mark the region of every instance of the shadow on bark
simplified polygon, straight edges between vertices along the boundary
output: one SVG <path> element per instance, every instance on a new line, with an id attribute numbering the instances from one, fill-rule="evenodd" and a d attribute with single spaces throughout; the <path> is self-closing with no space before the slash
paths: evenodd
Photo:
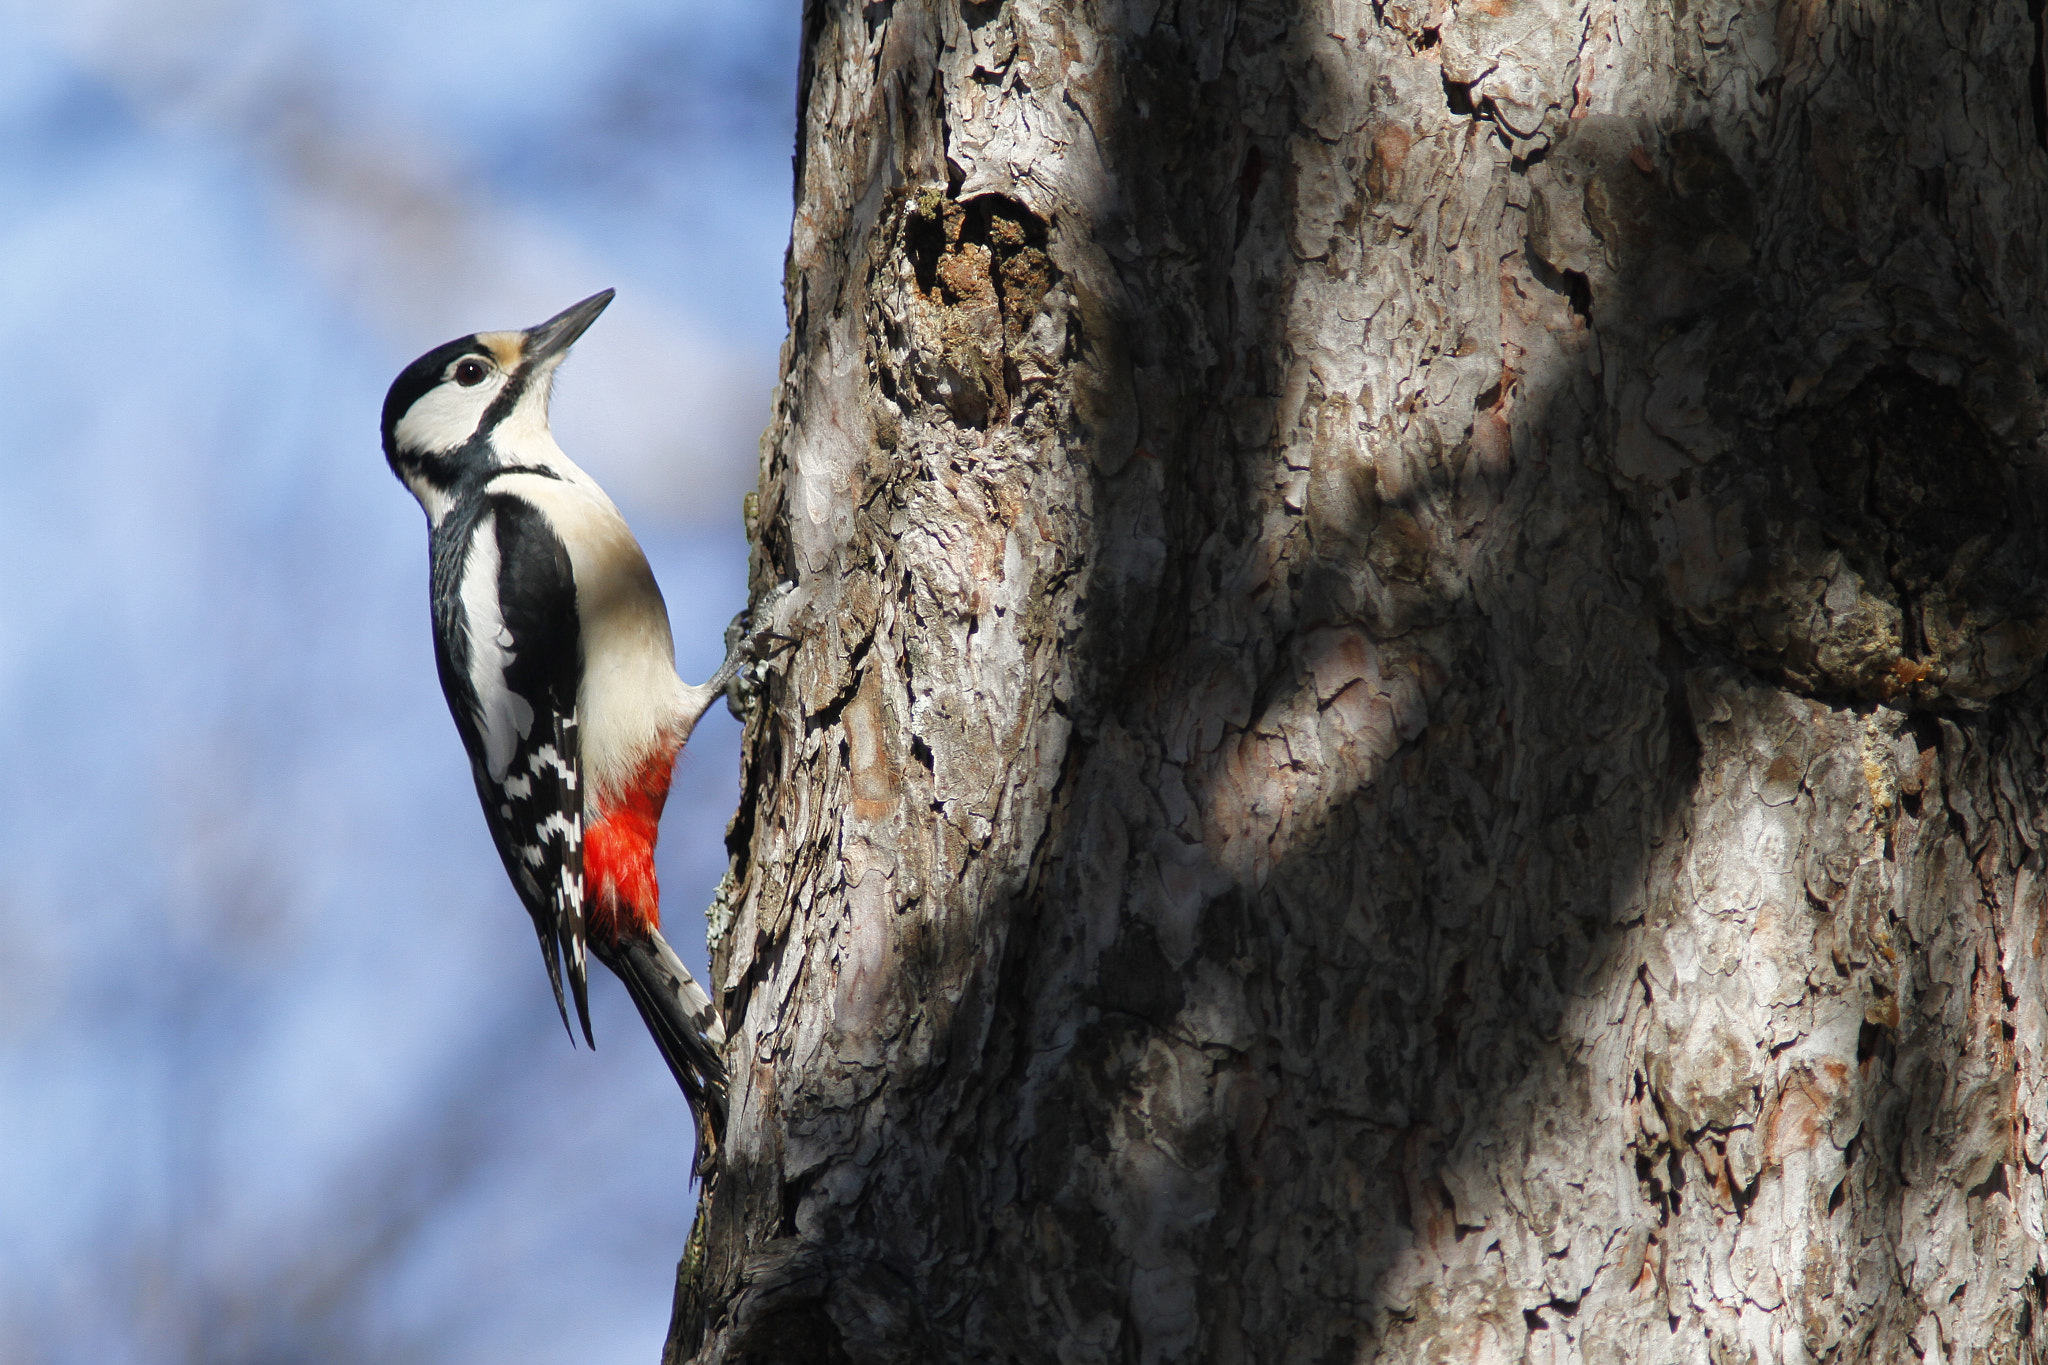
<path id="1" fill-rule="evenodd" d="M 1060 441 L 1087 471 L 1073 564 L 1037 592 L 1076 607 L 1050 712 L 1071 728 L 1026 870 L 927 925 L 890 978 L 916 1058 L 789 1117 L 794 1139 L 840 1144 L 796 1178 L 772 1161 L 723 1172 L 711 1216 L 716 1306 L 679 1311 L 678 1345 L 715 1327 L 721 1360 L 1414 1359 L 1555 1349 L 1621 1360 L 1643 1336 L 1853 1359 L 1942 1340 L 2028 1351 L 2044 1285 L 2022 1214 L 2041 1209 L 2033 1043 L 2048 1040 L 2039 994 L 2043 505 L 2035 336 L 2010 303 L 2039 297 L 2038 241 L 1987 248 L 2028 256 L 2027 283 L 1999 293 L 1954 257 L 1900 266 L 1898 244 L 1949 238 L 1952 184 L 1848 148 L 1912 136 L 1871 107 L 1835 108 L 1786 42 L 1768 143 L 1702 104 L 1551 122 L 1552 145 L 1436 66 L 1437 29 L 1378 27 L 1344 138 L 1314 132 L 1344 92 L 1314 81 L 1322 15 L 1275 4 L 1184 16 L 1122 41 L 1084 97 L 1114 190 L 1081 218 L 1043 217 L 1012 196 L 967 194 L 936 125 L 940 87 L 901 75 L 890 109 L 901 169 L 861 251 L 905 260 L 942 321 L 880 324 L 876 385 L 907 426 L 879 433 L 881 461 L 913 446 L 912 422 Z M 1331 321 L 1369 270 L 1413 271 L 1369 318 Z M 1383 393 L 1345 345 L 1407 351 L 1411 387 Z M 838 725 L 865 703 L 859 652 L 846 691 L 803 725 Z M 1062 372 L 1046 371 L 1038 318 L 1063 307 Z M 883 526 L 901 485 L 878 477 L 866 516 Z M 954 466 L 992 504 L 1013 477 Z M 858 1143 L 824 1111 L 881 1113 Z M 906 726 L 891 742 L 930 772 L 933 751 Z M 910 603 L 915 564 L 877 575 Z M 1871 53 L 1914 42 L 1859 32 Z"/>

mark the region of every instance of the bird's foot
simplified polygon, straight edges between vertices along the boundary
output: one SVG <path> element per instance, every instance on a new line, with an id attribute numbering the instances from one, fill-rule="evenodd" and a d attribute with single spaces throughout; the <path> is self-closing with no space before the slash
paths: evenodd
<path id="1" fill-rule="evenodd" d="M 794 589 L 794 583 L 779 584 L 751 612 L 744 610 L 734 616 L 724 633 L 727 655 L 719 675 L 727 678 L 725 693 L 730 712 L 744 724 L 758 709 L 762 684 L 759 666 L 797 643 L 797 638 L 774 630 L 773 623 L 777 607 Z"/>

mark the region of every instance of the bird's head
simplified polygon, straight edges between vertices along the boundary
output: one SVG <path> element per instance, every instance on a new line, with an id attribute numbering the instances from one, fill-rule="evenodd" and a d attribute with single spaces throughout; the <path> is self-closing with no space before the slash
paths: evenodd
<path id="1" fill-rule="evenodd" d="M 548 407 L 553 375 L 569 349 L 615 296 L 607 288 L 528 330 L 471 334 L 433 349 L 410 364 L 390 386 L 382 411 L 382 444 L 388 463 L 437 524 L 464 479 L 554 448 L 548 429 Z"/>

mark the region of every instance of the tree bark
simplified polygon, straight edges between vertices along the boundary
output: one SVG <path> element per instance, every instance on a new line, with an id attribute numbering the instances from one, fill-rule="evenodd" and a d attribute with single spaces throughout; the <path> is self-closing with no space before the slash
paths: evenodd
<path id="1" fill-rule="evenodd" d="M 731 879 L 712 916 L 716 976 L 734 1029 L 732 1118 L 680 1287 L 671 1358 L 720 1362 L 2038 1360 L 2044 1271 L 2044 788 L 2044 178 L 2048 178 L 2040 0 L 1884 4 L 1874 0 L 1324 0 L 807 2 L 787 344 L 754 523 L 757 589 L 794 581 L 777 619 L 797 638 L 751 727 Z"/>

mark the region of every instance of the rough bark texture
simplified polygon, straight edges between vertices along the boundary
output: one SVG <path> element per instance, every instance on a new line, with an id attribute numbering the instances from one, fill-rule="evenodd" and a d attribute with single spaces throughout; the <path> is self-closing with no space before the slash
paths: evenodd
<path id="1" fill-rule="evenodd" d="M 794 580 L 780 620 L 799 638 L 752 729 L 732 882 L 712 917 L 717 973 L 734 1026 L 732 1119 L 681 1292 L 672 1356 L 707 1361 L 1841 1361 L 2038 1359 L 2043 1307 L 2048 983 L 2043 980 L 2048 477 L 2043 468 L 2045 138 L 2041 0 L 1474 0 L 811 2 L 806 5 L 789 338 L 756 519 L 757 587 Z"/>

